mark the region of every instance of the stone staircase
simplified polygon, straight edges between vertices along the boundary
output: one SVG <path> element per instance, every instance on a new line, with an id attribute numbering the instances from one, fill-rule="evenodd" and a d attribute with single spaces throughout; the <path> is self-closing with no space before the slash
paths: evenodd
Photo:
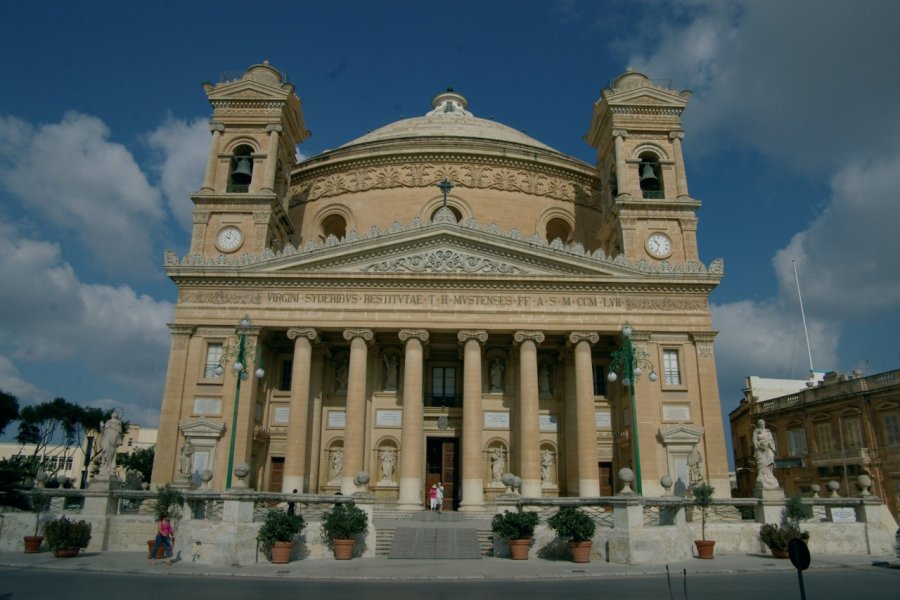
<path id="1" fill-rule="evenodd" d="M 493 537 L 490 527 L 491 512 L 476 513 L 447 511 L 440 513 L 429 511 L 402 511 L 376 508 L 374 515 L 374 524 L 376 528 L 376 555 L 396 559 L 428 558 L 437 559 L 478 559 L 483 556 L 493 556 Z"/>

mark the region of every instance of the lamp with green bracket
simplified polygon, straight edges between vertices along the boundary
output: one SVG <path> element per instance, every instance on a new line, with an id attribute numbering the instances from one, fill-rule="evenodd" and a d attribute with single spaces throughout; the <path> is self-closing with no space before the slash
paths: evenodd
<path id="1" fill-rule="evenodd" d="M 619 378 L 616 371 L 621 372 L 621 384 L 630 390 L 632 430 L 631 435 L 633 441 L 634 465 L 637 494 L 642 495 L 642 483 L 640 455 L 637 424 L 637 417 L 634 382 L 642 374 L 645 369 L 650 371 L 648 377 L 651 382 L 658 381 L 658 376 L 649 360 L 649 356 L 643 349 L 635 348 L 632 341 L 633 331 L 631 325 L 625 324 L 621 330 L 622 344 L 619 349 L 612 352 L 607 379 L 611 382 L 616 382 Z"/>

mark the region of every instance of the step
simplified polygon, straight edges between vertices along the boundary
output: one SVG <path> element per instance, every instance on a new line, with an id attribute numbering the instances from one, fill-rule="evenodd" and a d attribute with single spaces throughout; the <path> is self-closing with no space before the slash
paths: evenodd
<path id="1" fill-rule="evenodd" d="M 480 559 L 482 554 L 478 530 L 474 528 L 453 527 L 403 526 L 395 530 L 388 558 L 395 559 Z"/>

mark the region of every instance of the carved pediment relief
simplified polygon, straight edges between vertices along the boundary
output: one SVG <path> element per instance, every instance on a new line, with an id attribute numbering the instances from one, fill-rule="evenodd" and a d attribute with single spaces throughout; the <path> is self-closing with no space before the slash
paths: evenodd
<path id="1" fill-rule="evenodd" d="M 665 446 L 680 445 L 693 445 L 699 442 L 702 437 L 704 431 L 702 427 L 694 427 L 686 425 L 678 425 L 659 430 L 659 438 Z"/>
<path id="2" fill-rule="evenodd" d="M 652 87 L 639 87 L 639 88 L 613 93 L 608 95 L 608 101 L 611 106 L 631 105 L 648 105 L 669 107 L 676 108 L 684 108 L 687 103 L 687 99 L 680 94 L 664 89 Z"/>
<path id="3" fill-rule="evenodd" d="M 179 427 L 185 438 L 192 439 L 204 438 L 215 439 L 222 437 L 225 429 L 225 423 L 219 420 L 210 420 L 203 418 L 179 422 Z"/>

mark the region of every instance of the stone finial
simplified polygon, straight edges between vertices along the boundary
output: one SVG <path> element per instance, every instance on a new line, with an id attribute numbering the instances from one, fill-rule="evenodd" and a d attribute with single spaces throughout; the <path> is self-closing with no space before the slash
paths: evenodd
<path id="1" fill-rule="evenodd" d="M 665 489 L 665 496 L 669 496 L 673 494 L 671 494 L 671 490 L 674 484 L 673 479 L 668 475 L 664 475 L 659 479 L 660 485 Z"/>
<path id="2" fill-rule="evenodd" d="M 872 480 L 867 474 L 862 474 L 857 477 L 857 486 L 860 490 L 859 496 L 861 497 L 872 496 L 871 492 L 869 491 L 872 485 Z"/>
<path id="3" fill-rule="evenodd" d="M 209 469 L 205 469 L 200 472 L 199 476 L 201 480 L 202 484 L 202 489 L 210 489 L 210 482 L 213 477 L 213 472 Z"/>
<path id="4" fill-rule="evenodd" d="M 819 493 L 821 488 L 819 484 L 818 484 L 813 483 L 810 487 L 812 491 L 812 497 L 815 498 L 820 498 Z"/>
<path id="5" fill-rule="evenodd" d="M 249 474 L 251 469 L 249 464 L 245 463 L 240 463 L 234 467 L 233 472 L 234 476 L 238 479 L 234 483 L 233 487 L 246 489 L 249 487 L 246 479 Z"/>
<path id="6" fill-rule="evenodd" d="M 830 497 L 839 497 L 838 490 L 840 485 L 836 480 L 832 480 L 827 483 L 827 486 L 830 491 Z"/>
<path id="7" fill-rule="evenodd" d="M 632 495 L 636 492 L 632 489 L 631 485 L 635 478 L 634 472 L 629 468 L 625 467 L 620 469 L 618 473 L 619 480 L 623 482 L 623 486 L 618 495 Z"/>

